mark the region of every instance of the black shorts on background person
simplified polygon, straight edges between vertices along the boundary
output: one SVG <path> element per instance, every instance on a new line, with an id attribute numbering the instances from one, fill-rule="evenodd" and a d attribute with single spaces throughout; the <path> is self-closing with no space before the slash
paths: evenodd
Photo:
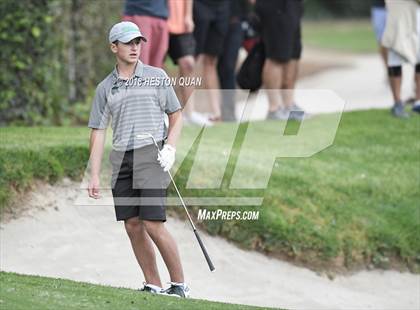
<path id="1" fill-rule="evenodd" d="M 256 12 L 260 20 L 261 35 L 264 46 L 266 57 L 264 64 L 262 75 L 263 85 L 266 89 L 271 90 L 267 93 L 269 100 L 269 107 L 267 117 L 268 120 L 285 120 L 292 119 L 298 121 L 302 121 L 304 117 L 304 112 L 296 103 L 294 97 L 294 91 L 298 75 L 298 63 L 302 53 L 301 34 L 301 19 L 303 15 L 303 1 L 299 0 L 256 0 Z"/>
<path id="2" fill-rule="evenodd" d="M 217 67 L 218 59 L 221 54 L 224 47 L 224 41 L 229 27 L 230 7 L 230 0 L 195 0 L 193 7 L 193 17 L 195 26 L 194 31 L 194 37 L 196 41 L 196 58 L 199 68 L 202 68 L 203 89 L 209 90 L 207 104 L 211 111 L 208 119 L 212 122 L 220 122 L 222 119 L 220 94 L 216 90 L 220 87 L 217 72 Z"/>
<path id="3" fill-rule="evenodd" d="M 206 54 L 214 56 L 219 56 L 222 51 L 224 40 L 228 30 L 229 18 L 229 9 L 230 1 L 226 0 L 195 0 L 194 3 L 193 15 L 195 24 L 194 35 L 196 42 L 196 55 L 202 54 Z"/>
<path id="4" fill-rule="evenodd" d="M 303 6 L 302 1 L 298 0 L 291 1 L 285 0 L 264 0 L 256 2 L 256 11 L 260 18 L 262 33 L 262 39 L 264 43 L 267 58 L 271 58 L 280 62 L 286 62 L 292 59 L 300 59 L 302 50 L 300 20 L 303 13 Z"/>
<path id="5" fill-rule="evenodd" d="M 177 60 L 182 57 L 189 55 L 194 55 L 195 53 L 196 45 L 195 40 L 192 33 L 186 33 L 182 34 L 177 34 L 175 35 L 171 34 L 170 36 L 168 53 L 173 62 L 177 65 Z"/>

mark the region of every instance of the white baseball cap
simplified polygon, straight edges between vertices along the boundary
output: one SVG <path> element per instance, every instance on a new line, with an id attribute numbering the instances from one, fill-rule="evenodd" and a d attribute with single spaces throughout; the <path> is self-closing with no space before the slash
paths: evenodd
<path id="1" fill-rule="evenodd" d="M 112 43 L 116 41 L 119 41 L 123 43 L 127 43 L 131 41 L 131 40 L 135 38 L 140 37 L 140 39 L 146 42 L 147 42 L 147 39 L 141 33 L 139 28 L 135 23 L 127 21 L 123 21 L 116 24 L 112 27 L 109 33 L 109 43 Z"/>

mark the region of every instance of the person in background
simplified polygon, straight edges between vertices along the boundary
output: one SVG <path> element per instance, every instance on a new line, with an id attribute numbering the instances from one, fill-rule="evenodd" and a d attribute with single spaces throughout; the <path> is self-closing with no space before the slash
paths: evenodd
<path id="1" fill-rule="evenodd" d="M 387 12 L 385 4 L 385 0 L 373 0 L 371 10 L 371 18 L 373 29 L 374 29 L 375 37 L 378 43 L 381 56 L 384 62 L 385 66 L 387 66 L 387 50 L 381 43 L 383 35 L 385 29 Z"/>
<path id="2" fill-rule="evenodd" d="M 230 0 L 194 0 L 193 15 L 195 25 L 194 32 L 194 37 L 196 41 L 196 51 L 197 61 L 203 66 L 203 81 L 205 89 L 215 90 L 219 88 L 217 69 L 218 59 L 222 52 L 224 47 L 224 42 L 229 26 L 229 12 Z M 211 121 L 221 121 L 221 113 L 219 92 L 213 91 L 209 91 L 209 97 L 212 113 Z"/>
<path id="3" fill-rule="evenodd" d="M 224 48 L 218 62 L 218 75 L 221 89 L 225 89 L 227 91 L 222 91 L 222 98 L 221 113 L 223 121 L 236 121 L 235 110 L 235 100 L 234 91 L 236 87 L 235 72 L 238 55 L 239 50 L 242 44 L 243 38 L 242 22 L 247 15 L 250 9 L 250 0 L 235 0 L 230 2 L 230 15 L 229 26 L 226 37 L 224 41 Z"/>
<path id="4" fill-rule="evenodd" d="M 387 62 L 389 79 L 394 101 L 394 105 L 391 109 L 391 113 L 396 117 L 401 118 L 408 118 L 409 114 L 405 110 L 405 106 L 401 99 L 402 63 L 409 63 L 415 66 L 416 101 L 413 107 L 414 112 L 420 112 L 420 10 L 418 2 L 413 0 L 397 1 L 386 0 L 386 7 L 388 12 L 385 30 L 382 40 L 382 44 L 388 49 Z"/>
<path id="5" fill-rule="evenodd" d="M 173 62 L 179 66 L 179 77 L 193 77 L 195 66 L 195 50 L 196 46 L 193 34 L 194 27 L 194 23 L 192 15 L 193 7 L 193 0 L 186 0 L 182 1 L 178 0 L 168 0 L 169 14 L 168 23 L 169 35 L 169 48 L 168 53 Z M 194 110 L 194 105 L 193 101 L 187 102 L 194 90 L 194 86 L 184 86 L 179 88 L 180 100 L 183 105 L 184 122 L 193 124 L 211 126 L 212 122 L 208 118 Z"/>
<path id="6" fill-rule="evenodd" d="M 124 10 L 123 21 L 131 21 L 141 28 L 143 33 L 148 39 L 148 44 L 144 46 L 140 55 L 140 60 L 144 63 L 153 66 L 161 68 L 163 67 L 163 62 L 167 52 L 168 46 L 169 35 L 167 23 L 168 13 L 167 0 L 126 0 Z"/>
<path id="7" fill-rule="evenodd" d="M 266 55 L 266 60 L 264 64 L 262 81 L 264 86 L 268 91 L 269 107 L 267 119 L 272 120 L 286 120 L 290 118 L 301 121 L 303 118 L 303 112 L 294 102 L 293 92 L 298 72 L 298 62 L 301 56 L 302 49 L 301 36 L 301 18 L 303 14 L 303 4 L 301 0 L 256 0 L 256 12 L 260 18 L 261 24 L 262 40 L 264 44 Z"/>

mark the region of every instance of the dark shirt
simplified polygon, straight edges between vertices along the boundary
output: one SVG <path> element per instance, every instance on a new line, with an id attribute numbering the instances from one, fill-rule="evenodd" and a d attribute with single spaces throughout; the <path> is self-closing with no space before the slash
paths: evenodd
<path id="1" fill-rule="evenodd" d="M 168 19 L 168 8 L 166 0 L 126 0 L 124 10 L 124 15 L 133 16 L 133 15 L 146 16 L 159 17 L 157 18 Z"/>
<path id="2" fill-rule="evenodd" d="M 302 18 L 303 14 L 303 0 L 257 0 L 256 2 L 255 9 L 257 13 L 260 11 L 272 12 L 272 13 L 276 12 L 280 10 L 287 14 L 296 18 Z"/>
<path id="3" fill-rule="evenodd" d="M 250 5 L 248 0 L 231 0 L 230 3 L 230 9 L 231 17 L 236 17 L 240 19 L 242 19 L 246 17 L 249 13 L 251 10 L 251 5 Z"/>
<path id="4" fill-rule="evenodd" d="M 210 7 L 216 7 L 225 5 L 228 2 L 230 2 L 230 0 L 193 0 L 204 4 Z"/>
<path id="5" fill-rule="evenodd" d="M 256 6 L 269 8 L 274 9 L 285 9 L 288 5 L 292 5 L 296 3 L 300 5 L 303 5 L 303 0 L 257 0 L 256 2 Z"/>
<path id="6" fill-rule="evenodd" d="M 385 5 L 385 0 L 372 0 L 372 7 L 378 7 L 382 8 L 383 7 L 384 9 Z"/>

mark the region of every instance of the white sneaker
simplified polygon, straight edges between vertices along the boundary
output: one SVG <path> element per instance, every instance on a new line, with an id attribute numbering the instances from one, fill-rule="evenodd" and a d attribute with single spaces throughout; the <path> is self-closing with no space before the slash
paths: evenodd
<path id="1" fill-rule="evenodd" d="M 184 118 L 185 119 L 187 124 L 193 124 L 201 126 L 205 126 L 208 127 L 213 126 L 213 122 L 210 121 L 207 117 L 200 113 L 194 111 L 189 114 L 190 115 L 185 115 Z"/>
<path id="2" fill-rule="evenodd" d="M 289 109 L 290 113 L 289 115 L 290 119 L 291 119 L 299 121 L 302 121 L 304 117 L 304 111 L 298 106 L 294 103 L 293 104 Z"/>
<path id="3" fill-rule="evenodd" d="M 163 294 L 170 296 L 182 298 L 188 298 L 190 294 L 190 288 L 184 283 L 182 283 L 170 282 L 171 286 L 167 289 L 163 291 Z"/>
<path id="4" fill-rule="evenodd" d="M 420 100 L 416 100 L 414 104 L 413 105 L 412 110 L 415 112 L 420 113 Z"/>
<path id="5" fill-rule="evenodd" d="M 287 121 L 289 117 L 289 110 L 283 109 L 284 108 L 280 108 L 274 111 L 269 111 L 266 117 L 267 120 L 280 120 Z"/>
<path id="6" fill-rule="evenodd" d="M 162 294 L 163 290 L 164 289 L 160 287 L 152 284 L 143 283 L 143 288 L 139 291 L 146 292 L 154 294 Z"/>

